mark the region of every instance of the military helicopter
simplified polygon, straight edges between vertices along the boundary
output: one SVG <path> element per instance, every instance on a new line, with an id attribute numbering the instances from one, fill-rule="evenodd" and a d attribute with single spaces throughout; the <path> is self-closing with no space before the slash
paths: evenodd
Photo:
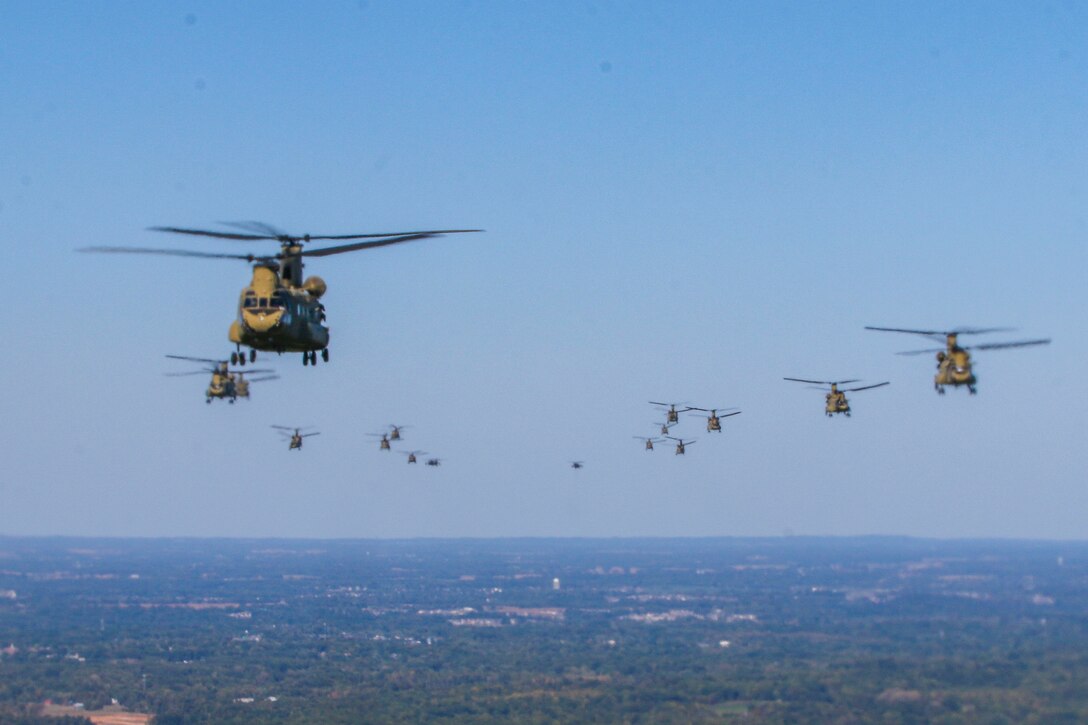
<path id="1" fill-rule="evenodd" d="M 685 408 L 681 410 L 677 410 L 677 405 L 685 405 L 685 403 L 664 403 L 649 401 L 650 404 L 658 406 L 666 410 L 667 418 L 666 423 L 670 424 L 679 423 L 679 413 L 688 411 L 691 408 Z"/>
<path id="2" fill-rule="evenodd" d="M 426 461 L 426 465 L 434 467 L 437 467 L 441 465 L 441 459 L 437 458 L 431 458 Z"/>
<path id="3" fill-rule="evenodd" d="M 271 427 L 278 430 L 285 440 L 289 439 L 289 450 L 301 449 L 305 437 L 320 435 L 320 432 L 313 432 L 301 433 L 305 429 L 287 427 L 283 426 L 273 425 Z"/>
<path id="4" fill-rule="evenodd" d="M 731 417 L 739 414 L 743 411 L 728 412 L 718 416 L 718 410 L 736 410 L 734 409 L 707 409 L 696 407 L 690 407 L 686 410 L 695 410 L 709 413 L 706 424 L 706 428 L 707 432 L 721 432 L 721 418 Z"/>
<path id="5" fill-rule="evenodd" d="M 837 386 L 856 382 L 860 380 L 826 381 L 817 381 L 785 377 L 784 380 L 807 383 L 817 386 L 831 386 L 826 395 L 826 402 L 825 413 L 829 418 L 838 413 L 843 413 L 847 418 L 852 414 L 845 392 L 856 392 L 889 385 L 891 382 L 886 382 L 849 389 L 840 390 Z"/>
<path id="6" fill-rule="evenodd" d="M 389 433 L 384 433 L 367 434 L 371 437 L 376 437 L 380 438 L 380 450 L 391 450 L 390 440 Z"/>
<path id="7" fill-rule="evenodd" d="M 945 394 L 945 386 L 966 386 L 972 396 L 977 393 L 976 385 L 977 379 L 973 372 L 969 350 L 990 350 L 1050 344 L 1050 338 L 1042 339 L 982 344 L 968 347 L 958 345 L 958 336 L 966 334 L 979 334 L 1012 331 L 1013 328 L 964 328 L 948 331 L 915 330 L 866 326 L 868 330 L 895 332 L 921 335 L 945 343 L 945 349 L 938 348 L 897 353 L 903 355 L 910 355 L 936 353 L 937 363 L 937 372 L 934 378 L 934 387 L 939 394 Z"/>
<path id="8" fill-rule="evenodd" d="M 576 470 L 584 467 L 584 462 L 580 461 L 573 461 L 569 464 L 571 468 Z"/>
<path id="9" fill-rule="evenodd" d="M 401 430 L 410 427 L 406 425 L 400 425 L 400 426 L 391 424 L 389 427 L 390 429 L 389 440 L 393 441 L 402 440 Z"/>
<path id="10" fill-rule="evenodd" d="M 686 447 L 694 444 L 698 441 L 693 440 L 685 442 L 683 439 L 667 436 L 672 440 L 677 441 L 677 444 L 675 448 L 675 455 L 685 455 Z"/>
<path id="11" fill-rule="evenodd" d="M 646 451 L 654 451 L 654 444 L 657 443 L 663 442 L 664 438 L 633 436 L 633 438 L 644 441 L 644 446 Z M 666 431 L 667 434 L 667 428 Z"/>
<path id="12" fill-rule="evenodd" d="M 240 294 L 237 318 L 230 326 L 228 337 L 236 349 L 231 354 L 231 363 L 244 365 L 247 358 L 242 346 L 249 347 L 249 362 L 256 360 L 256 350 L 280 353 L 301 351 L 304 365 L 316 365 L 318 351 L 324 361 L 328 361 L 329 328 L 322 323 L 326 320 L 325 307 L 320 301 L 327 288 L 326 283 L 317 275 L 303 279 L 304 257 L 321 257 L 435 237 L 444 234 L 474 232 L 483 230 L 442 230 L 369 234 L 327 235 L 289 235 L 263 222 L 233 222 L 224 224 L 243 231 L 214 231 L 173 227 L 151 227 L 155 231 L 245 242 L 275 241 L 280 244 L 280 252 L 268 255 L 212 253 L 185 250 L 129 247 L 87 247 L 80 252 L 154 254 L 188 257 L 244 260 L 253 264 L 252 281 Z M 317 249 L 303 249 L 304 245 L 317 240 L 359 240 L 370 240 Z"/>
<path id="13" fill-rule="evenodd" d="M 407 452 L 403 451 L 400 451 L 402 454 L 407 456 L 407 464 L 417 464 L 417 456 L 426 454 L 426 451 L 416 451 Z"/>
<path id="14" fill-rule="evenodd" d="M 174 355 L 166 355 L 167 358 L 204 363 L 209 366 L 200 370 L 181 373 L 166 373 L 170 377 L 207 374 L 211 373 L 211 380 L 206 391 L 206 403 L 210 404 L 213 399 L 227 399 L 232 405 L 238 397 L 249 398 L 249 383 L 277 379 L 278 376 L 270 376 L 262 378 L 244 379 L 242 371 L 229 369 L 227 361 Z M 250 374 L 272 373 L 272 370 L 250 370 Z"/>
<path id="15" fill-rule="evenodd" d="M 241 398 L 249 399 L 249 383 L 269 381 L 279 379 L 279 375 L 267 375 L 263 377 L 253 378 L 246 379 L 245 375 L 260 372 L 271 372 L 269 371 L 259 371 L 255 370 L 243 371 L 234 371 L 235 380 L 234 383 L 237 396 Z"/>
<path id="16" fill-rule="evenodd" d="M 659 424 L 654 422 L 654 425 L 660 425 L 660 435 L 667 437 L 670 430 L 673 425 L 666 421 L 667 422 Z"/>

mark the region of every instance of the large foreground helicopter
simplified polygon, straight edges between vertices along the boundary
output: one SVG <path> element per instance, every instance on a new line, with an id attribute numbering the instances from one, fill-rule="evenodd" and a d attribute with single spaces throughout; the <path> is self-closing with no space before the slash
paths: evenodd
<path id="1" fill-rule="evenodd" d="M 1041 339 L 984 344 L 967 347 L 958 345 L 958 336 L 966 334 L 978 334 L 1011 331 L 1013 328 L 965 328 L 949 331 L 915 330 L 866 326 L 868 330 L 895 332 L 921 335 L 945 343 L 945 349 L 938 348 L 897 353 L 903 355 L 911 355 L 936 353 L 937 365 L 937 372 L 934 378 L 934 387 L 940 395 L 945 393 L 944 386 L 967 386 L 969 393 L 973 395 L 977 393 L 976 385 L 977 379 L 973 372 L 969 350 L 991 350 L 1049 344 L 1051 339 Z"/>
<path id="2" fill-rule="evenodd" d="M 278 376 L 270 375 L 265 377 L 246 379 L 242 370 L 230 370 L 227 360 L 216 360 L 174 355 L 166 355 L 167 358 L 204 363 L 209 366 L 200 370 L 181 373 L 166 373 L 167 376 L 182 376 L 206 374 L 211 373 L 211 379 L 206 392 L 206 402 L 210 404 L 213 399 L 227 399 L 232 405 L 238 397 L 249 399 L 249 383 L 278 379 Z M 250 374 L 272 373 L 272 370 L 252 369 L 246 372 Z"/>
<path id="3" fill-rule="evenodd" d="M 276 425 L 272 425 L 271 427 L 278 430 L 285 439 L 289 439 L 289 450 L 301 449 L 305 437 L 320 435 L 320 432 L 312 432 L 302 433 L 303 428 L 294 428 Z"/>
<path id="4" fill-rule="evenodd" d="M 230 326 L 228 336 L 236 349 L 231 354 L 231 364 L 245 364 L 246 357 L 243 346 L 249 348 L 249 362 L 256 360 L 256 350 L 275 352 L 302 352 L 304 365 L 316 365 L 318 351 L 324 361 L 328 361 L 329 328 L 325 324 L 325 307 L 320 301 L 327 288 L 326 283 L 317 275 L 303 279 L 304 257 L 320 257 L 435 237 L 443 234 L 482 231 L 478 230 L 442 230 L 369 234 L 327 235 L 290 235 L 262 222 L 236 222 L 225 224 L 243 231 L 214 231 L 173 227 L 151 227 L 156 231 L 246 242 L 278 241 L 281 248 L 278 253 L 267 255 L 216 253 L 183 250 L 127 247 L 91 247 L 80 250 L 87 252 L 153 254 L 201 258 L 238 259 L 253 263 L 252 281 L 240 294 L 237 318 Z M 317 240 L 360 240 L 369 240 L 318 249 L 303 249 L 304 245 Z"/>
<path id="5" fill-rule="evenodd" d="M 693 410 L 710 413 L 706 420 L 706 428 L 707 432 L 721 432 L 721 419 L 734 416 L 739 414 L 743 411 L 727 412 L 719 415 L 717 410 L 733 410 L 731 409 L 707 409 L 696 407 L 690 407 L 686 410 Z"/>
<path id="6" fill-rule="evenodd" d="M 850 418 L 851 410 L 845 392 L 856 392 L 889 385 L 888 381 L 856 388 L 840 390 L 838 386 L 860 381 L 858 380 L 826 381 L 818 381 L 785 377 L 784 380 L 806 383 L 825 389 L 821 386 L 829 386 L 826 396 L 825 414 L 829 417 L 840 413 Z"/>

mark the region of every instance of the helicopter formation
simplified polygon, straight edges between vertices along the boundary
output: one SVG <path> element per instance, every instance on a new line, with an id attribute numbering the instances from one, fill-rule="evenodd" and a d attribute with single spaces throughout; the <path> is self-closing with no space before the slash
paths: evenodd
<path id="1" fill-rule="evenodd" d="M 251 383 L 279 379 L 272 369 L 244 369 L 245 365 L 257 361 L 257 351 L 302 353 L 303 366 L 316 366 L 318 357 L 328 363 L 330 337 L 325 306 L 321 299 L 328 289 L 324 280 L 317 276 L 303 277 L 304 258 L 323 257 L 455 234 L 484 231 L 479 229 L 438 230 L 336 235 L 291 235 L 263 222 L 223 222 L 231 231 L 168 227 L 150 227 L 152 231 L 241 242 L 278 242 L 280 252 L 266 255 L 224 253 L 161 248 L 112 246 L 84 247 L 80 252 L 164 255 L 181 257 L 242 260 L 253 264 L 251 282 L 240 292 L 235 320 L 230 325 L 227 337 L 235 346 L 228 359 L 219 359 L 172 355 L 167 358 L 203 364 L 199 370 L 165 374 L 169 376 L 212 375 L 205 393 L 206 404 L 222 398 L 232 404 L 239 398 L 249 398 Z M 288 450 L 301 450 L 305 438 L 321 434 L 301 428 L 271 425 L 288 443 Z M 389 425 L 390 431 L 378 434 L 380 450 L 391 450 L 391 442 L 402 440 L 403 425 Z M 356 241 L 329 247 L 305 248 L 311 241 Z M 424 451 L 405 452 L 408 464 L 415 464 Z M 427 466 L 438 467 L 443 462 L 438 458 L 428 458 Z"/>
<path id="2" fill-rule="evenodd" d="M 230 369 L 227 360 L 219 360 L 173 355 L 165 355 L 169 358 L 203 363 L 209 366 L 195 371 L 176 373 L 166 373 L 165 376 L 174 377 L 193 375 L 212 374 L 206 393 L 206 403 L 210 404 L 213 399 L 225 399 L 232 404 L 239 398 L 249 399 L 249 383 L 277 380 L 280 376 L 274 375 L 247 379 L 245 375 L 274 373 L 269 369 L 251 369 L 247 371 L 238 368 Z"/>
<path id="3" fill-rule="evenodd" d="M 232 230 L 222 231 L 176 227 L 151 227 L 151 231 L 237 242 L 277 242 L 281 249 L 271 254 L 243 254 L 142 247 L 97 246 L 79 249 L 83 252 L 163 255 L 180 257 L 243 260 L 253 265 L 250 283 L 239 294 L 235 319 L 231 322 L 227 337 L 234 347 L 227 359 L 169 355 L 165 357 L 200 364 L 199 370 L 165 373 L 169 376 L 211 375 L 204 401 L 223 399 L 232 404 L 239 398 L 250 398 L 250 383 L 276 380 L 275 370 L 244 367 L 256 361 L 258 352 L 301 353 L 303 366 L 316 366 L 318 357 L 328 363 L 330 337 L 326 308 L 322 300 L 328 288 L 323 278 L 303 276 L 305 258 L 323 257 L 456 234 L 480 232 L 480 228 L 334 235 L 291 235 L 261 221 L 222 223 Z M 897 353 L 903 355 L 936 353 L 935 390 L 943 396 L 947 387 L 966 387 L 971 395 L 977 394 L 977 378 L 973 371 L 972 352 L 1050 344 L 1049 338 L 960 346 L 958 336 L 1006 332 L 1012 328 L 960 328 L 942 331 L 871 326 L 867 330 L 919 335 L 943 343 L 945 347 Z M 683 455 L 698 440 L 671 435 L 684 413 L 697 412 L 690 417 L 704 418 L 707 433 L 722 433 L 722 420 L 742 413 L 737 408 L 706 408 L 685 403 L 648 401 L 666 416 L 656 436 L 634 436 L 648 452 L 667 440 L 675 442 L 674 455 Z M 846 395 L 889 385 L 890 380 L 851 388 L 839 387 L 861 381 L 854 379 L 827 381 L 785 377 L 787 381 L 803 383 L 825 391 L 825 415 L 851 417 L 851 407 Z M 320 434 L 309 429 L 272 425 L 293 450 L 301 450 L 305 438 Z M 403 440 L 402 430 L 409 426 L 391 424 L 386 431 L 372 434 L 381 451 L 392 451 L 392 443 Z M 406 456 L 408 464 L 416 464 L 425 450 L 397 451 Z M 339 241 L 348 243 L 316 248 L 307 246 L 318 241 Z M 427 458 L 426 465 L 436 467 L 443 462 L 438 458 Z M 570 461 L 572 469 L 584 468 L 584 461 Z"/>
<path id="4" fill-rule="evenodd" d="M 685 440 L 681 438 L 669 435 L 671 428 L 680 422 L 680 414 L 692 411 L 698 411 L 709 414 L 706 419 L 706 432 L 722 432 L 721 419 L 739 415 L 742 411 L 732 408 L 706 408 L 691 406 L 685 403 L 664 403 L 653 401 L 648 402 L 665 413 L 666 420 L 660 424 L 660 437 L 632 436 L 636 439 L 643 441 L 645 451 L 653 451 L 655 443 L 663 443 L 665 439 L 675 441 L 674 455 L 685 455 L 687 447 L 696 444 L 696 440 Z M 703 418 L 700 414 L 691 417 Z M 686 406 L 681 409 L 677 406 Z M 723 411 L 722 415 L 717 411 Z"/>

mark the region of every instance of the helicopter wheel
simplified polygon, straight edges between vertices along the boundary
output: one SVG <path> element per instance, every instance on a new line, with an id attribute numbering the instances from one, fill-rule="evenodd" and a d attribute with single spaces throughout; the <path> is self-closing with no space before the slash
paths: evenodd
<path id="1" fill-rule="evenodd" d="M 251 349 L 249 352 L 249 361 L 251 362 L 255 362 L 256 360 L 257 354 L 255 349 Z"/>
<path id="2" fill-rule="evenodd" d="M 303 354 L 303 365 L 308 367 L 309 363 L 309 355 L 306 351 Z"/>
<path id="3" fill-rule="evenodd" d="M 321 352 L 321 357 L 324 362 L 328 362 L 329 360 L 329 353 L 328 348 L 324 348 Z"/>
<path id="4" fill-rule="evenodd" d="M 977 389 L 973 386 L 969 386 L 969 391 L 970 395 L 976 395 L 977 393 Z"/>
<path id="5" fill-rule="evenodd" d="M 238 353 L 236 352 L 232 352 L 230 357 L 231 365 L 237 365 L 238 363 Z"/>
<path id="6" fill-rule="evenodd" d="M 211 402 L 212 402 L 210 397 L 207 397 L 206 400 L 206 404 L 209 404 L 210 406 Z"/>

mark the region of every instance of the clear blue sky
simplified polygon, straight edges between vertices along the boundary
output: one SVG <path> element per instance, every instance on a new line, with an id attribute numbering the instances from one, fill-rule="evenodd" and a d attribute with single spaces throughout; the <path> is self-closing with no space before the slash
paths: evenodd
<path id="1" fill-rule="evenodd" d="M 1088 537 L 1086 422 L 1088 7 L 1075 3 L 526 3 L 488 2 L 156 3 L 0 2 L 0 230 L 5 276 L 0 534 L 365 536 L 910 534 L 923 536 Z M 292 231 L 330 234 L 480 226 L 488 232 L 316 260 L 307 269 L 327 279 L 332 364 L 304 369 L 295 355 L 272 361 L 283 377 L 237 405 L 203 404 L 203 378 L 164 378 L 181 367 L 163 354 L 229 354 L 226 332 L 249 271 L 243 262 L 75 254 L 82 245 L 170 246 L 228 252 L 236 247 L 145 232 L 149 225 L 200 226 L 256 218 Z M 863 325 L 930 327 L 1015 325 L 1014 337 L 1054 337 L 1053 346 L 978 354 L 979 396 L 933 394 L 933 358 L 893 356 L 926 341 L 863 331 Z M 631 436 L 653 434 L 651 398 L 743 408 L 713 439 L 691 418 L 680 431 L 700 439 L 686 457 L 644 452 Z M 781 377 L 891 379 L 892 386 L 856 395 L 852 420 L 823 418 L 821 395 Z M 406 443 L 445 458 L 443 468 L 410 467 L 365 436 L 391 422 L 412 424 Z M 323 434 L 290 455 L 268 425 L 316 425 Z"/>

